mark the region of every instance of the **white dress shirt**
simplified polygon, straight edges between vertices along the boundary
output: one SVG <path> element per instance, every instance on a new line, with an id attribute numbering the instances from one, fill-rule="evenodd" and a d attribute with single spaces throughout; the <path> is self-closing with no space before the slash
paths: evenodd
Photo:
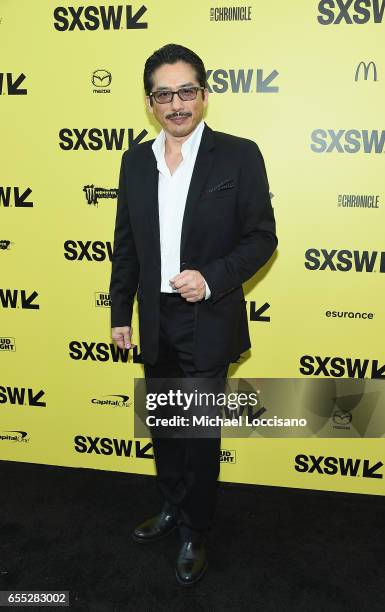
<path id="1" fill-rule="evenodd" d="M 203 118 L 190 135 L 183 143 L 181 147 L 182 160 L 171 175 L 165 159 L 165 133 L 163 128 L 152 145 L 153 150 L 157 163 L 157 168 L 159 172 L 158 195 L 160 234 L 161 266 L 161 292 L 175 293 L 176 292 L 169 283 L 170 279 L 180 273 L 180 248 L 182 224 L 186 201 L 193 170 L 204 127 Z M 209 298 L 211 294 L 206 282 L 205 299 Z"/>

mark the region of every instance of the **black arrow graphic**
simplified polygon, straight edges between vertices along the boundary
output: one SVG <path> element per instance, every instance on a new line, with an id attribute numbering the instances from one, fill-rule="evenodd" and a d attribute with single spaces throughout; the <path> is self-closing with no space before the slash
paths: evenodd
<path id="1" fill-rule="evenodd" d="M 19 189 L 18 187 L 14 187 L 15 205 L 15 207 L 33 207 L 33 202 L 27 201 L 26 201 L 28 196 L 32 193 L 32 191 L 29 187 L 21 194 L 19 193 Z"/>
<path id="2" fill-rule="evenodd" d="M 273 70 L 264 80 L 263 75 L 263 69 L 257 69 L 257 92 L 262 93 L 276 93 L 280 90 L 277 86 L 269 87 L 269 85 L 279 74 L 277 70 Z"/>
<path id="3" fill-rule="evenodd" d="M 153 447 L 152 443 L 148 443 L 143 447 L 141 447 L 141 445 L 140 441 L 136 441 L 135 443 L 136 449 L 136 457 L 139 458 L 153 458 L 153 454 L 147 454 L 147 450 L 148 451 Z"/>
<path id="4" fill-rule="evenodd" d="M 132 6 L 130 5 L 126 7 L 127 15 L 127 29 L 147 29 L 148 25 L 147 22 L 137 22 L 147 10 L 147 9 L 143 4 L 133 16 L 132 12 Z"/>
<path id="5" fill-rule="evenodd" d="M 39 401 L 40 399 L 45 393 L 42 389 L 34 395 L 32 389 L 28 387 L 28 397 L 29 405 L 32 406 L 46 407 L 46 402 L 43 401 Z"/>
<path id="6" fill-rule="evenodd" d="M 138 136 L 134 137 L 133 130 L 134 129 L 130 128 L 128 130 L 128 140 L 129 146 L 130 148 L 135 145 L 139 143 L 146 137 L 148 133 L 145 129 L 141 131 L 141 132 Z"/>
<path id="7" fill-rule="evenodd" d="M 254 301 L 253 300 L 250 304 L 250 320 L 252 321 L 269 322 L 271 317 L 267 316 L 262 316 L 265 311 L 269 309 L 270 305 L 269 303 L 265 302 L 262 306 L 257 309 L 256 310 L 256 305 Z"/>
<path id="8" fill-rule="evenodd" d="M 19 85 L 23 82 L 26 77 L 23 73 L 19 75 L 15 81 L 12 80 L 12 73 L 7 73 L 7 79 L 8 95 L 26 95 L 27 93 L 27 89 L 21 88 L 19 88 Z"/>
<path id="9" fill-rule="evenodd" d="M 378 362 L 379 364 L 378 360 L 373 360 L 372 367 L 372 379 L 384 379 L 385 377 L 385 364 L 379 367 Z"/>
<path id="10" fill-rule="evenodd" d="M 363 472 L 363 477 L 368 478 L 377 478 L 381 479 L 383 478 L 383 474 L 377 473 L 376 475 L 377 470 L 378 470 L 383 466 L 383 462 L 379 461 L 375 464 L 371 466 L 369 464 L 369 460 L 365 459 L 364 461 Z"/>
<path id="11" fill-rule="evenodd" d="M 25 290 L 20 290 L 21 296 L 22 308 L 29 309 L 38 309 L 41 307 L 37 304 L 32 304 L 33 300 L 38 296 L 38 292 L 34 291 L 27 298 Z"/>

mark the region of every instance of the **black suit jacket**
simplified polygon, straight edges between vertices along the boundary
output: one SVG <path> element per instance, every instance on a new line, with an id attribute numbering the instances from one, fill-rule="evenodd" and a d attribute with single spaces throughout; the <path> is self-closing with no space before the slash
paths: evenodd
<path id="1" fill-rule="evenodd" d="M 187 197 L 181 232 L 180 269 L 199 269 L 211 291 L 211 298 L 194 303 L 196 319 L 195 366 L 200 370 L 235 361 L 250 345 L 246 306 L 242 283 L 249 279 L 269 260 L 277 245 L 274 216 L 269 193 L 269 186 L 263 156 L 254 141 L 213 130 L 205 123 Z M 130 325 L 135 294 L 138 301 L 141 354 L 144 361 L 154 364 L 158 354 L 160 288 L 161 280 L 160 238 L 158 208 L 158 173 L 156 160 L 149 140 L 124 152 L 121 161 L 110 287 L 112 327 Z"/>

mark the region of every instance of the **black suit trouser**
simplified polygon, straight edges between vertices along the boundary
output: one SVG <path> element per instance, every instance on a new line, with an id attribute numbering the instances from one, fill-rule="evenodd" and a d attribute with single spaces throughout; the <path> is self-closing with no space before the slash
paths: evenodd
<path id="1" fill-rule="evenodd" d="M 165 502 L 164 507 L 178 515 L 180 533 L 183 539 L 196 540 L 207 533 L 211 526 L 215 508 L 217 484 L 220 468 L 220 446 L 221 442 L 219 429 L 214 437 L 152 437 L 157 475 L 157 483 Z M 193 352 L 196 316 L 199 305 L 193 302 L 188 302 L 178 294 L 161 293 L 160 312 L 159 352 L 157 362 L 153 365 L 144 362 L 144 367 L 147 389 L 151 383 L 150 379 L 187 378 L 222 379 L 222 381 L 213 381 L 213 389 L 224 389 L 229 363 L 207 370 L 197 370 L 193 361 Z"/>

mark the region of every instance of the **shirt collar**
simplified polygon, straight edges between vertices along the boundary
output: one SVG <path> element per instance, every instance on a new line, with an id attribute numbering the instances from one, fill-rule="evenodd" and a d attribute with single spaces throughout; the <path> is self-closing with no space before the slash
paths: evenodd
<path id="1" fill-rule="evenodd" d="M 205 125 L 203 118 L 189 136 L 183 143 L 181 148 L 181 152 L 183 159 L 189 156 L 192 152 L 195 146 L 199 146 L 203 130 Z M 163 158 L 164 161 L 165 147 L 165 132 L 163 128 L 153 142 L 152 147 L 154 154 L 158 163 L 158 165 Z"/>

